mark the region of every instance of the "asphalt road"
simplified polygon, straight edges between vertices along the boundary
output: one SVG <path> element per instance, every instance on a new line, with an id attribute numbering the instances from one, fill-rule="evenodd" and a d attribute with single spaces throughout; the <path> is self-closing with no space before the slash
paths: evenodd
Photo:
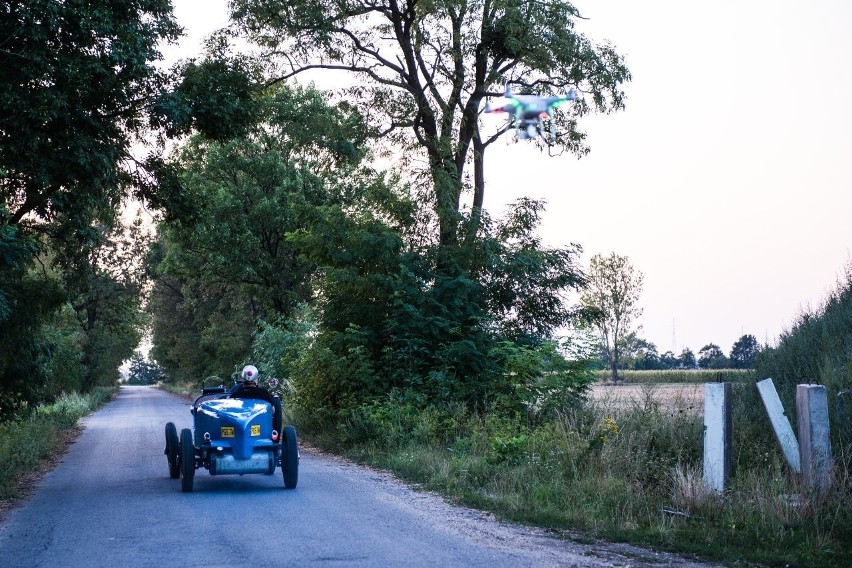
<path id="1" fill-rule="evenodd" d="M 46 475 L 31 498 L 0 524 L 0 567 L 140 567 L 407 566 L 507 566 L 700 566 L 681 558 L 622 545 L 584 544 L 552 538 L 542 531 L 498 522 L 483 513 L 450 505 L 433 494 L 414 491 L 386 474 L 302 449 L 298 488 L 286 491 L 279 468 L 274 475 L 212 476 L 205 470 L 198 470 L 193 493 L 181 493 L 179 480 L 169 479 L 164 449 L 164 423 L 174 421 L 179 430 L 192 424 L 187 401 L 150 387 L 124 387 L 116 399 L 83 421 L 84 431 L 55 470 Z"/>

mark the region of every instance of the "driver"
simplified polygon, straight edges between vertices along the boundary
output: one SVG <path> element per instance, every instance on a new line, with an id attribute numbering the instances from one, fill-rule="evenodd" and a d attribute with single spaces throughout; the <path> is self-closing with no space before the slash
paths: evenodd
<path id="1" fill-rule="evenodd" d="M 258 369 L 252 365 L 248 365 L 243 368 L 241 374 L 240 381 L 230 395 L 231 398 L 246 399 L 259 399 L 267 402 L 275 408 L 273 395 L 263 387 L 258 386 L 257 382 L 259 377 Z"/>

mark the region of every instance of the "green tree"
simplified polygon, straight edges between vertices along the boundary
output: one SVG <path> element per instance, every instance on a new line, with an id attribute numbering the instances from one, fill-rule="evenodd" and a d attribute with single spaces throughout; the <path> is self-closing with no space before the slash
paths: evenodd
<path id="1" fill-rule="evenodd" d="M 174 379 L 225 374 L 248 354 L 258 321 L 289 317 L 314 294 L 312 279 L 317 269 L 292 243 L 292 235 L 308 230 L 323 207 L 338 203 L 357 211 L 361 192 L 382 185 L 382 178 L 362 168 L 364 132 L 359 116 L 347 109 L 329 107 L 315 90 L 278 86 L 268 89 L 254 103 L 262 120 L 230 139 L 215 141 L 199 134 L 177 153 L 171 163 L 181 186 L 193 196 L 195 215 L 191 224 L 177 219 L 162 226 L 160 243 L 150 258 L 158 274 L 151 305 L 153 317 L 154 356 Z"/>
<path id="2" fill-rule="evenodd" d="M 700 368 L 705 369 L 723 369 L 728 367 L 729 363 L 719 346 L 713 343 L 711 343 L 704 346 L 699 350 L 697 363 Z"/>
<path id="3" fill-rule="evenodd" d="M 66 272 L 65 287 L 70 297 L 70 302 L 86 340 L 83 346 L 83 363 L 86 369 L 86 378 L 81 386 L 85 391 L 96 385 L 111 385 L 119 380 L 118 368 L 133 352 L 141 337 L 141 330 L 144 324 L 141 305 L 145 279 L 145 269 L 142 259 L 150 241 L 140 216 L 127 226 L 117 219 L 112 226 L 97 226 L 97 239 L 78 254 L 72 269 Z"/>
<path id="4" fill-rule="evenodd" d="M 665 351 L 660 357 L 660 362 L 661 368 L 666 370 L 678 368 L 678 359 L 672 351 Z"/>
<path id="5" fill-rule="evenodd" d="M 756 338 L 753 335 L 747 334 L 742 336 L 733 344 L 730 356 L 730 363 L 733 368 L 742 369 L 748 369 L 754 367 L 760 347 Z"/>
<path id="6" fill-rule="evenodd" d="M 551 250 L 542 247 L 536 234 L 541 203 L 521 199 L 506 218 L 493 222 L 485 215 L 481 226 L 483 234 L 464 250 L 474 258 L 467 265 L 479 267 L 475 278 L 436 272 L 437 245 L 422 252 L 409 250 L 399 232 L 385 221 L 393 217 L 380 209 L 354 218 L 338 208 L 327 208 L 325 222 L 298 236 L 301 247 L 324 269 L 317 311 L 318 325 L 310 357 L 294 375 L 305 377 L 300 396 L 312 398 L 316 406 L 339 411 L 366 399 L 384 396 L 393 389 L 416 394 L 430 403 L 460 402 L 481 411 L 489 401 L 513 412 L 530 409 L 521 402 L 537 392 L 581 392 L 587 379 L 585 363 L 571 366 L 552 346 L 552 330 L 573 321 L 575 314 L 561 299 L 568 290 L 576 290 L 584 280 L 576 264 L 577 248 Z M 523 373 L 517 368 L 525 361 Z"/>
<path id="7" fill-rule="evenodd" d="M 153 385 L 162 379 L 164 375 L 163 371 L 156 362 L 148 360 L 138 353 L 134 353 L 130 360 L 128 371 L 128 378 L 127 383 L 133 385 Z"/>
<path id="8" fill-rule="evenodd" d="M 592 257 L 590 261 L 587 286 L 581 293 L 581 302 L 590 309 L 596 311 L 598 315 L 594 322 L 607 354 L 611 372 L 611 379 L 614 385 L 618 380 L 618 370 L 624 338 L 629 332 L 633 321 L 641 315 L 642 311 L 638 304 L 643 284 L 643 275 L 631 265 L 627 257 L 612 253 L 605 257 L 599 254 Z"/>
<path id="9" fill-rule="evenodd" d="M 620 368 L 626 369 L 643 370 L 656 370 L 662 368 L 659 354 L 658 354 L 656 345 L 642 338 L 638 337 L 637 332 L 633 331 L 625 334 L 621 351 L 621 363 Z"/>
<path id="10" fill-rule="evenodd" d="M 572 4 L 562 1 L 505 0 L 478 2 L 356 1 L 332 4 L 315 0 L 271 0 L 263 2 L 236 0 L 230 4 L 238 29 L 266 50 L 262 57 L 275 63 L 274 80 L 284 80 L 310 70 L 347 71 L 355 79 L 347 97 L 369 118 L 374 131 L 401 160 L 404 166 L 413 168 L 437 220 L 437 240 L 443 245 L 455 245 L 459 235 L 462 190 L 472 190 L 474 213 L 483 208 L 485 184 L 485 150 L 499 135 L 485 136 L 479 128 L 480 106 L 485 97 L 502 95 L 504 84 L 513 83 L 534 92 L 548 93 L 575 85 L 581 93 L 581 100 L 558 119 L 564 129 L 556 143 L 579 156 L 587 152 L 583 134 L 577 129 L 577 118 L 592 111 L 609 112 L 623 108 L 625 98 L 620 86 L 631 77 L 622 59 L 610 44 L 596 44 L 574 28 L 580 14 Z M 472 163 L 473 177 L 465 171 Z"/>
<path id="11" fill-rule="evenodd" d="M 87 252 L 100 241 L 98 226 L 113 225 L 117 205 L 129 193 L 135 170 L 124 165 L 132 162 L 131 149 L 135 134 L 144 126 L 147 107 L 160 86 L 160 74 L 153 64 L 159 57 L 158 44 L 174 40 L 179 32 L 168 3 L 155 0 L 68 2 L 32 0 L 7 2 L 0 20 L 0 245 L 0 288 L 0 381 L 4 393 L 34 404 L 65 386 L 72 386 L 80 364 L 89 364 L 70 356 L 68 349 L 92 344 L 67 327 L 69 320 L 64 305 L 86 291 L 86 275 L 73 272 L 86 265 Z M 116 336 L 104 333 L 102 342 Z"/>
<path id="12" fill-rule="evenodd" d="M 678 364 L 677 366 L 682 369 L 695 369 L 697 365 L 695 356 L 691 349 L 685 347 L 681 352 L 677 359 Z"/>

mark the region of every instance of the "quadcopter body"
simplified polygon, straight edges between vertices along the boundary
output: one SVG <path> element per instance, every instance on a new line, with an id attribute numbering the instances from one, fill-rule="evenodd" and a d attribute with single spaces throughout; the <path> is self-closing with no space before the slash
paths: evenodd
<path id="1" fill-rule="evenodd" d="M 521 140 L 534 139 L 540 136 L 548 146 L 555 144 L 555 130 L 552 125 L 552 110 L 567 102 L 574 101 L 577 97 L 574 89 L 569 90 L 567 94 L 547 97 L 532 95 L 513 94 L 508 83 L 504 95 L 508 102 L 500 107 L 491 107 L 488 103 L 483 111 L 488 113 L 501 112 L 508 112 L 508 123 L 514 128 L 516 138 Z M 545 118 L 551 124 L 549 140 L 545 135 Z"/>

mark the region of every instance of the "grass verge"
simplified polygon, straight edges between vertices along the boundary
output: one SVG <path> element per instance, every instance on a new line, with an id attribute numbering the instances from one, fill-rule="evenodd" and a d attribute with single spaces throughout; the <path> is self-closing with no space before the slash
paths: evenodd
<path id="1" fill-rule="evenodd" d="M 0 424 L 0 501 L 21 498 L 21 481 L 31 474 L 40 470 L 46 460 L 64 451 L 68 438 L 67 434 L 74 429 L 79 419 L 109 401 L 116 392 L 116 388 L 99 388 L 84 396 L 76 393 L 64 395 L 52 404 L 39 406 L 36 410 L 21 418 Z"/>
<path id="2" fill-rule="evenodd" d="M 758 401 L 745 392 L 746 385 L 739 385 L 734 421 L 736 473 L 727 492 L 721 496 L 706 492 L 701 477 L 703 417 L 666 409 L 655 403 L 637 404 L 625 409 L 592 402 L 554 418 L 536 422 L 520 416 L 471 415 L 460 408 L 419 408 L 394 400 L 361 406 L 333 429 L 296 418 L 313 443 L 365 464 L 389 470 L 408 481 L 443 494 L 456 502 L 496 513 L 504 519 L 540 526 L 568 535 L 579 529 L 590 537 L 626 542 L 699 557 L 736 566 L 852 566 L 852 493 L 849 474 L 852 455 L 849 444 L 836 446 L 836 481 L 828 494 L 817 496 L 804 494 L 797 478 L 788 471 L 776 444 L 754 410 Z"/>

